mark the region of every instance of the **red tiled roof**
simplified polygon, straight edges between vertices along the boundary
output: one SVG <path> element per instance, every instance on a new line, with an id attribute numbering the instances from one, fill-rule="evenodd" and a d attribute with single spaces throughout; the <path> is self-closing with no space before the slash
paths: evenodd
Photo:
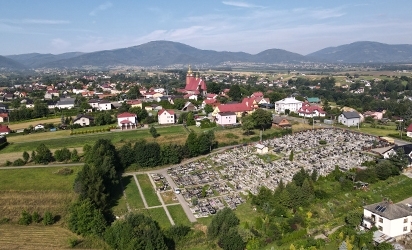
<path id="1" fill-rule="evenodd" d="M 128 103 L 127 104 L 133 105 L 136 104 L 140 104 L 143 102 L 140 100 L 130 100 L 126 102 Z"/>
<path id="2" fill-rule="evenodd" d="M 131 113 L 127 112 L 123 112 L 125 113 L 118 114 L 117 117 L 118 118 L 123 118 L 132 117 L 136 117 L 136 114 Z"/>
<path id="3" fill-rule="evenodd" d="M 8 113 L 0 113 L 0 117 L 7 118 L 8 117 Z"/>
<path id="4" fill-rule="evenodd" d="M 320 114 L 324 114 L 326 113 L 321 107 L 317 106 L 312 106 L 306 103 L 306 104 L 303 105 L 298 111 L 298 113 L 308 114 L 312 114 L 314 111 L 318 111 Z"/>
<path id="5" fill-rule="evenodd" d="M 217 97 L 217 95 L 215 94 L 210 93 L 205 96 L 209 99 L 212 99 L 213 97 L 213 99 Z"/>
<path id="6" fill-rule="evenodd" d="M 130 121 L 131 120 L 126 119 L 119 122 L 122 124 L 125 124 L 134 123 Z"/>
<path id="7" fill-rule="evenodd" d="M 252 95 L 252 97 L 263 97 L 263 93 L 261 92 L 254 92 Z"/>
<path id="8" fill-rule="evenodd" d="M 209 104 L 209 105 L 217 102 L 217 100 L 215 99 L 207 99 L 203 101 L 205 104 Z"/>
<path id="9" fill-rule="evenodd" d="M 170 114 L 170 115 L 174 115 L 174 113 L 175 115 L 174 110 L 170 110 L 162 109 L 158 112 L 158 115 L 160 115 L 164 112 L 166 112 Z"/>
<path id="10" fill-rule="evenodd" d="M 410 124 L 406 130 L 408 132 L 412 132 L 412 124 Z"/>
<path id="11" fill-rule="evenodd" d="M 252 108 L 247 106 L 243 103 L 237 103 L 233 104 L 222 104 L 218 106 L 219 111 L 222 112 L 239 112 L 252 111 Z"/>
<path id="12" fill-rule="evenodd" d="M 6 126 L 0 125 L 0 132 L 6 132 L 10 133 L 11 131 L 10 127 L 9 129 L 8 126 Z"/>

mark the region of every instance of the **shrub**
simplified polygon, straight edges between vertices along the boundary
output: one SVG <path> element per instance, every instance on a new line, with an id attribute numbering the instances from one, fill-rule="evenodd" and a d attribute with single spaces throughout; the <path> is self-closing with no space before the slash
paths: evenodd
<path id="1" fill-rule="evenodd" d="M 319 144 L 324 145 L 328 143 L 324 140 L 321 140 L 320 139 Z"/>
<path id="2" fill-rule="evenodd" d="M 6 217 L 2 217 L 4 218 L 0 219 L 0 224 L 5 224 L 10 222 L 10 219 Z"/>
<path id="3" fill-rule="evenodd" d="M 25 161 L 20 158 L 16 160 L 15 160 L 12 165 L 15 166 L 21 166 L 25 165 Z"/>
<path id="4" fill-rule="evenodd" d="M 35 223 L 39 223 L 41 219 L 40 215 L 39 213 L 35 211 L 34 213 L 33 211 L 32 217 L 32 221 Z"/>
<path id="5" fill-rule="evenodd" d="M 73 173 L 73 169 L 67 168 L 63 168 L 61 169 L 60 169 L 56 172 L 55 173 L 59 175 L 69 175 Z"/>
<path id="6" fill-rule="evenodd" d="M 50 211 L 46 211 L 44 215 L 43 222 L 44 225 L 50 225 L 54 224 L 54 217 Z"/>
<path id="7" fill-rule="evenodd" d="M 23 225 L 27 225 L 31 224 L 32 220 L 32 216 L 27 211 L 23 210 L 21 214 L 21 217 L 19 219 L 18 224 Z"/>

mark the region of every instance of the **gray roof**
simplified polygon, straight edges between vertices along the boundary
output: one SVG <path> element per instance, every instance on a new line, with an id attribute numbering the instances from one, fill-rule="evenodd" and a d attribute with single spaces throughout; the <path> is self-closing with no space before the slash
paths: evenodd
<path id="1" fill-rule="evenodd" d="M 75 101 L 75 98 L 61 98 L 60 101 L 59 100 L 57 104 L 60 105 L 74 105 Z"/>
<path id="2" fill-rule="evenodd" d="M 394 204 L 390 202 L 385 201 L 373 204 L 364 206 L 364 208 L 372 212 L 373 213 L 388 219 L 391 220 L 406 217 L 410 215 L 412 215 L 411 211 L 403 207 L 398 204 Z M 381 212 L 382 210 L 379 211 L 376 209 L 378 206 L 387 208 Z"/>
<path id="3" fill-rule="evenodd" d="M 342 112 L 342 113 L 345 117 L 347 119 L 351 119 L 360 118 L 360 116 L 357 112 L 353 111 L 345 111 L 347 112 Z"/>
<path id="4" fill-rule="evenodd" d="M 274 124 L 279 124 L 282 120 L 286 119 L 286 118 L 278 116 L 273 116 L 272 121 Z"/>

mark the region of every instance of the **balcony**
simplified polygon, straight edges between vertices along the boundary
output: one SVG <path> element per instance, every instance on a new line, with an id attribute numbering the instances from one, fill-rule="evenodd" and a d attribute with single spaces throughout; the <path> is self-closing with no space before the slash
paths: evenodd
<path id="1" fill-rule="evenodd" d="M 375 218 L 371 217 L 363 217 L 362 226 L 368 229 L 371 229 L 374 225 L 375 227 L 376 222 Z"/>

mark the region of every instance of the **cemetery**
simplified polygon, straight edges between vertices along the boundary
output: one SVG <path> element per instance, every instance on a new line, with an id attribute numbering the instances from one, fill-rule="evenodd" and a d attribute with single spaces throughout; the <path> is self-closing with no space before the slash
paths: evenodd
<path id="1" fill-rule="evenodd" d="M 267 161 L 264 154 L 258 153 L 253 145 L 244 145 L 225 151 L 213 154 L 205 158 L 173 168 L 169 168 L 167 172 L 180 189 L 181 193 L 189 205 L 195 217 L 204 217 L 215 213 L 226 206 L 232 209 L 245 201 L 245 197 L 248 193 L 257 194 L 262 185 L 274 191 L 281 179 L 284 183 L 290 182 L 294 174 L 302 168 L 310 172 L 316 170 L 319 175 L 326 176 L 338 166 L 342 171 L 347 171 L 353 168 L 362 168 L 362 162 L 374 160 L 374 156 L 369 149 L 388 146 L 390 143 L 375 136 L 339 129 L 323 128 L 300 132 L 264 141 L 259 144 L 268 146 Z M 276 155 L 278 160 L 273 161 L 269 154 Z"/>

